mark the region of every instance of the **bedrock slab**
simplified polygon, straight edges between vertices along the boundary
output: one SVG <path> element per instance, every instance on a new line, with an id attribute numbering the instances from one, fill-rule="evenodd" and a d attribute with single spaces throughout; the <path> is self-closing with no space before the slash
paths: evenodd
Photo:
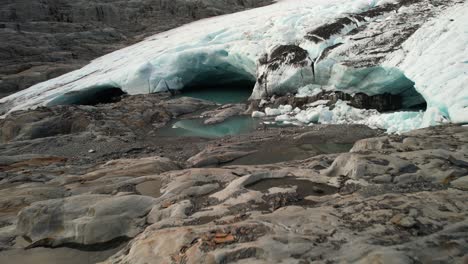
<path id="1" fill-rule="evenodd" d="M 210 168 L 195 168 L 158 156 L 117 159 L 92 165 L 61 160 L 47 163 L 38 167 L 32 166 L 30 160 L 41 158 L 37 156 L 1 158 L 8 176 L 0 183 L 3 205 L 21 196 L 24 202 L 1 210 L 0 246 L 6 250 L 47 246 L 82 247 L 104 245 L 121 238 L 127 239 L 120 250 L 103 263 L 278 263 L 423 263 L 434 261 L 441 263 L 463 263 L 468 253 L 468 193 L 463 185 L 468 174 L 468 127 L 452 125 L 428 128 L 399 135 L 387 135 L 368 138 L 365 134 L 376 135 L 356 127 L 346 130 L 363 134 L 349 152 L 345 150 L 332 153 L 316 153 L 312 151 L 306 158 L 260 164 L 260 155 L 255 158 L 258 164 L 240 165 L 233 162 Z M 334 143 L 353 141 L 338 128 L 317 127 L 317 130 L 281 135 L 310 145 L 318 144 L 331 135 L 336 135 Z M 262 144 L 278 145 L 272 138 L 280 137 L 270 130 L 262 134 L 254 134 Z M 234 144 L 246 140 L 245 136 L 212 140 L 213 150 L 217 143 Z M 29 179 L 21 169 L 30 170 L 30 175 L 40 174 Z M 14 241 L 22 237 L 26 240 L 24 247 Z M 252 148 L 263 149 L 264 145 L 248 143 Z"/>

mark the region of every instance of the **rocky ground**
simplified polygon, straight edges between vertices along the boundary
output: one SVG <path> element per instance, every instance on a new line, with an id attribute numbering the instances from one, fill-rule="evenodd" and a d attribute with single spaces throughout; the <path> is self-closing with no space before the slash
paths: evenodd
<path id="1" fill-rule="evenodd" d="M 142 0 L 132 1 L 112 0 L 108 1 L 96 0 L 92 1 L 84 0 L 45 0 L 41 1 L 23 0 L 0 0 L 0 98 L 76 69 L 80 68 L 95 58 L 137 42 L 150 35 L 171 29 L 196 20 L 208 17 L 230 13 L 269 4 L 271 0 L 203 0 L 199 1 L 179 0 Z"/>
<path id="2" fill-rule="evenodd" d="M 93 106 L 61 106 L 16 112 L 0 122 L 0 262 L 31 263 L 231 263 L 304 263 L 466 263 L 468 259 L 468 127 L 452 125 L 428 128 L 400 135 L 387 135 L 363 126 L 339 125 L 317 125 L 305 128 L 293 127 L 285 128 L 267 127 L 245 134 L 214 139 L 157 135 L 158 131 L 174 118 L 188 118 L 202 114 L 220 119 L 222 111 L 229 115 L 240 105 L 233 105 L 230 111 L 206 101 L 184 97 L 170 100 L 166 95 L 126 96 L 118 102 Z"/>

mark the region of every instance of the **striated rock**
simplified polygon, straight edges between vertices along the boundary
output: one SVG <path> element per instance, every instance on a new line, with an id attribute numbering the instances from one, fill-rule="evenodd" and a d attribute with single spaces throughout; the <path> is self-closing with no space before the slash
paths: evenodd
<path id="1" fill-rule="evenodd" d="M 25 155 L 5 156 L 0 156 L 0 171 L 4 171 L 17 170 L 23 169 L 30 167 L 38 167 L 45 166 L 53 164 L 61 164 L 67 161 L 67 158 L 54 156 L 35 154 L 29 154 Z"/>
<path id="2" fill-rule="evenodd" d="M 167 100 L 167 95 L 162 94 L 124 97 L 121 101 L 93 106 L 83 105 L 71 105 L 44 107 L 29 111 L 17 111 L 0 120 L 0 142 L 5 142 L 42 138 L 70 134 L 74 134 L 86 132 L 105 136 L 118 135 L 131 138 L 146 135 L 152 132 L 155 128 L 162 127 L 174 117 L 195 112 L 215 105 L 207 101 L 185 97 Z"/>
<path id="3" fill-rule="evenodd" d="M 342 180 L 337 164 L 324 171 L 305 169 L 324 157 L 314 157 L 304 161 L 283 163 L 276 165 L 238 166 L 216 169 L 191 169 L 178 173 L 168 172 L 170 187 L 165 190 L 174 195 L 166 210 L 173 207 L 169 213 L 152 219 L 153 224 L 131 242 L 126 249 L 107 260 L 106 263 L 151 263 L 156 259 L 160 262 L 211 263 L 238 262 L 252 262 L 269 263 L 282 261 L 297 262 L 303 260 L 362 263 L 408 263 L 415 258 L 425 261 L 433 259 L 443 262 L 462 259 L 467 252 L 464 248 L 466 241 L 458 239 L 466 233 L 467 193 L 434 184 L 430 175 L 426 174 L 424 163 L 434 157 L 421 157 L 422 162 L 408 151 L 406 160 L 392 159 L 392 153 L 404 154 L 403 147 L 427 151 L 438 144 L 430 137 L 438 137 L 445 133 L 467 134 L 466 128 L 462 133 L 457 126 L 434 128 L 413 132 L 413 137 L 417 136 L 419 142 L 412 146 L 408 140 L 403 144 L 400 136 L 389 136 L 370 140 L 387 142 L 376 149 L 376 144 L 365 144 L 363 139 L 359 144 L 359 151 L 351 154 L 340 154 L 337 159 L 349 160 L 350 168 L 363 168 L 364 176 L 355 182 L 357 189 L 350 190 L 351 181 Z M 399 186 L 393 182 L 374 180 L 384 174 L 413 173 L 404 169 L 409 163 L 421 166 L 420 185 Z M 206 197 L 200 193 L 189 196 L 190 204 L 186 195 L 174 200 L 181 191 L 186 192 L 197 186 L 209 186 L 214 180 L 224 187 Z M 453 161 L 451 167 L 462 169 L 465 163 Z M 451 254 L 442 246 L 457 241 L 450 250 Z M 170 246 L 161 242 L 162 237 L 170 237 Z M 456 157 L 462 146 L 452 152 Z M 427 142 L 424 149 L 420 147 L 422 141 Z M 446 142 L 453 142 L 454 138 L 445 138 Z M 360 169 L 351 169 L 358 176 Z M 340 188 L 332 189 L 332 184 Z M 187 185 L 190 181 L 197 184 Z M 228 177 L 230 171 L 233 175 Z"/>
<path id="4" fill-rule="evenodd" d="M 8 175 L 0 183 L 3 208 L 0 215 L 0 247 L 10 252 L 13 247 L 25 247 L 13 242 L 24 235 L 27 248 L 45 246 L 68 246 L 98 250 L 124 238 L 128 239 L 119 252 L 107 258 L 104 263 L 274 263 L 322 263 L 411 263 L 415 260 L 422 262 L 461 263 L 467 254 L 468 206 L 468 193 L 463 185 L 468 174 L 468 128 L 454 125 L 427 128 L 400 135 L 387 135 L 359 126 L 317 126 L 309 128 L 270 129 L 249 134 L 197 142 L 201 147 L 193 160 L 216 168 L 184 168 L 178 163 L 150 152 L 131 158 L 117 157 L 105 162 L 95 160 L 93 156 L 45 163 L 41 166 L 20 165 L 41 156 L 1 157 L 0 164 L 17 167 L 3 171 Z M 335 149 L 337 144 L 357 141 L 352 149 Z M 236 151 L 255 152 L 240 158 L 228 156 Z M 300 148 L 308 150 L 305 155 L 297 156 L 290 150 Z M 236 159 L 226 164 L 218 163 L 224 159 Z M 27 139 L 21 144 L 32 144 Z M 35 174 L 48 174 L 39 178 Z M 34 178 L 42 182 L 31 183 Z"/>
<path id="5" fill-rule="evenodd" d="M 187 160 L 190 165 L 194 167 L 198 167 L 223 164 L 245 156 L 255 152 L 254 150 L 249 149 L 249 147 L 242 144 L 239 144 L 235 146 L 214 146 L 206 148 L 201 152 Z"/>
<path id="6" fill-rule="evenodd" d="M 266 231 L 268 227 L 253 223 L 248 224 L 235 224 L 229 227 L 209 228 L 211 227 L 193 229 L 189 228 L 168 229 L 157 231 L 151 234 L 151 245 L 144 240 L 140 241 L 135 241 L 134 245 L 126 256 L 120 256 L 103 263 L 148 263 L 149 260 L 152 263 L 212 263 L 229 262 L 236 259 L 236 255 L 252 256 L 263 251 L 259 248 L 249 247 L 233 250 L 228 246 L 233 243 L 246 243 L 253 242 L 263 235 Z M 206 253 L 217 249 L 224 253 L 216 254 Z"/>
<path id="7" fill-rule="evenodd" d="M 49 186 L 41 184 L 25 184 L 6 189 L 0 190 L 0 211 L 5 212 L 10 212 L 15 214 L 19 212 L 22 208 L 26 207 L 35 202 L 52 199 L 64 198 L 67 194 L 65 188 L 61 187 L 53 186 Z"/>
<path id="8" fill-rule="evenodd" d="M 216 225 L 208 224 L 174 227 L 151 226 L 129 244 L 128 248 L 115 255 L 104 263 L 149 263 L 179 261 L 190 263 L 197 263 L 201 262 L 218 263 L 240 261 L 258 262 L 299 261 L 303 259 L 326 260 L 333 262 L 373 263 L 376 259 L 387 263 L 414 258 L 427 259 L 431 256 L 445 261 L 454 256 L 438 252 L 420 250 L 426 239 L 426 235 L 431 236 L 434 242 L 427 246 L 436 248 L 449 240 L 454 242 L 458 239 L 461 226 L 466 226 L 466 221 L 448 220 L 444 216 L 447 212 L 436 209 L 448 201 L 439 199 L 437 203 L 423 201 L 431 197 L 440 199 L 445 195 L 441 192 L 434 192 L 428 195 L 423 193 L 405 195 L 377 195 L 368 200 L 353 196 L 345 198 L 327 197 L 328 201 L 333 198 L 337 206 L 333 207 L 324 199 L 313 207 L 286 206 L 269 213 L 257 214 L 253 212 L 243 217 L 237 217 L 237 222 L 227 224 L 222 219 L 215 221 Z M 383 204 L 394 204 L 394 211 L 416 210 L 417 215 L 421 213 L 420 220 L 408 224 L 403 219 L 404 228 L 386 224 L 393 218 L 391 214 L 381 213 Z M 457 252 L 455 259 L 461 259 L 465 251 L 458 242 L 452 249 Z M 468 196 L 459 194 L 452 197 L 459 203 Z M 461 208 L 448 214 L 463 216 Z M 437 222 L 429 219 L 438 219 L 444 223 Z"/>
<path id="9" fill-rule="evenodd" d="M 464 177 L 459 178 L 451 182 L 451 186 L 453 186 L 455 188 L 463 190 L 468 191 L 468 176 L 464 176 Z"/>
<path id="10" fill-rule="evenodd" d="M 323 172 L 325 175 L 334 176 L 342 175 L 356 180 L 365 179 L 368 181 L 372 181 L 376 177 L 389 176 L 393 177 L 399 175 L 407 173 L 416 173 L 420 168 L 403 159 L 397 157 L 378 155 L 375 154 L 365 155 L 354 153 L 340 155 L 333 163 L 330 167 Z"/>
<path id="11" fill-rule="evenodd" d="M 209 106 L 213 106 L 216 105 L 212 102 L 204 100 L 188 97 L 181 97 L 176 99 L 170 100 L 162 100 L 161 105 L 171 113 L 173 117 L 177 117 L 181 115 L 194 113 L 200 110 Z"/>
<path id="12" fill-rule="evenodd" d="M 51 200 L 34 203 L 30 206 L 22 210 L 19 214 L 17 228 L 18 233 L 35 245 L 39 245 L 58 246 L 63 244 L 72 243 L 87 245 L 107 242 L 117 238 L 126 237 L 132 237 L 138 234 L 144 226 L 145 222 L 145 217 L 151 208 L 154 202 L 152 198 L 141 196 L 127 196 L 115 197 L 103 195 L 79 195 L 67 198 Z"/>
<path id="13" fill-rule="evenodd" d="M 245 104 L 227 104 L 229 105 L 224 105 L 220 107 L 217 109 L 205 112 L 204 112 L 200 115 L 204 117 L 209 117 L 204 122 L 205 125 L 215 124 L 220 123 L 231 117 L 236 116 L 242 115 L 246 112 L 247 108 Z"/>
<path id="14" fill-rule="evenodd" d="M 188 159 L 189 165 L 194 167 L 213 166 L 228 164 L 264 164 L 301 159 L 316 155 L 344 152 L 348 151 L 356 140 L 377 135 L 380 131 L 373 130 L 361 125 L 345 126 L 339 126 L 327 127 L 315 126 L 314 129 L 307 131 L 300 130 L 291 135 L 280 133 L 269 134 L 268 130 L 260 132 L 264 135 L 257 139 L 248 138 L 244 140 L 228 140 L 224 139 L 216 141 L 206 146 L 199 152 Z M 330 137 L 331 134 L 341 135 L 338 137 Z M 349 133 L 343 134 L 344 129 Z"/>
<path id="15" fill-rule="evenodd" d="M 83 180 L 94 180 L 103 177 L 110 177 L 133 176 L 141 176 L 161 173 L 167 171 L 181 169 L 181 167 L 176 163 L 167 158 L 159 157 L 146 157 L 148 158 L 134 159 L 119 159 L 110 161 L 104 164 L 92 169 L 92 171 L 80 177 Z"/>
<path id="16" fill-rule="evenodd" d="M 8 142 L 14 140 L 21 140 L 55 136 L 62 134 L 67 134 L 81 132 L 85 131 L 89 124 L 89 122 L 86 117 L 79 116 L 79 113 L 68 115 L 67 114 L 61 115 L 56 115 L 48 109 L 39 109 L 34 112 L 17 112 L 13 114 L 6 119 L 0 121 L 1 125 L 1 129 L 0 134 L 2 142 Z"/>

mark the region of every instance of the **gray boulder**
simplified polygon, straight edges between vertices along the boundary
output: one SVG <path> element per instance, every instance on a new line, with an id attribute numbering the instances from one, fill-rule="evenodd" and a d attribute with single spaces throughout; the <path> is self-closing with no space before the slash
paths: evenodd
<path id="1" fill-rule="evenodd" d="M 142 196 L 136 196 L 132 195 L 119 197 L 104 195 L 81 195 L 60 199 L 49 200 L 35 203 L 19 212 L 17 230 L 18 234 L 22 235 L 34 245 L 40 245 L 57 246 L 68 243 L 73 243 L 85 245 L 89 245 L 108 242 L 116 238 L 129 237 L 133 237 L 143 230 L 145 222 L 145 216 L 151 209 L 154 202 L 153 198 Z"/>

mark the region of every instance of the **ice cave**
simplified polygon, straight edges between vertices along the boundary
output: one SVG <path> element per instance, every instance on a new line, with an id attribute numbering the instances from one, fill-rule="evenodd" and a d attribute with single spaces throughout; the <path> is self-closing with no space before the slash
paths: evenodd
<path id="1" fill-rule="evenodd" d="M 108 86 L 104 85 L 105 86 L 98 86 L 90 88 L 77 91 L 71 91 L 57 97 L 48 103 L 47 106 L 64 105 L 93 105 L 111 103 L 119 101 L 121 96 L 127 94 L 117 87 Z"/>

